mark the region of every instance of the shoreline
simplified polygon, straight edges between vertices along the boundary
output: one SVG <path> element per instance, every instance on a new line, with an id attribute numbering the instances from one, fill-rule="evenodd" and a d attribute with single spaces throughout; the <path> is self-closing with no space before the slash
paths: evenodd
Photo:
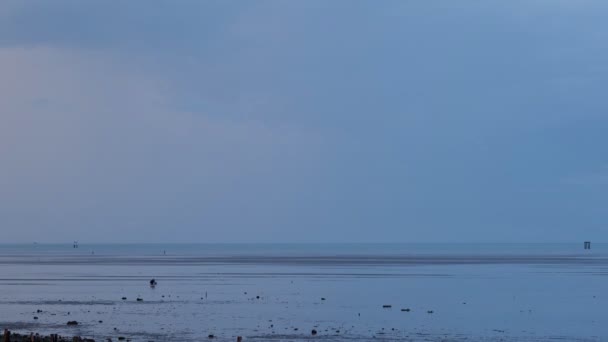
<path id="1" fill-rule="evenodd" d="M 67 337 L 56 334 L 42 335 L 37 333 L 23 334 L 19 333 L 15 333 L 7 329 L 4 329 L 2 335 L 2 342 L 95 342 L 95 340 L 88 338 L 84 338 L 80 336 Z"/>

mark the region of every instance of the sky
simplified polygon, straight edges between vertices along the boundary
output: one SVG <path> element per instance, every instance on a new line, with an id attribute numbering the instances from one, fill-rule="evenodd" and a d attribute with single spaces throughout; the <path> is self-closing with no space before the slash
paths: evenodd
<path id="1" fill-rule="evenodd" d="M 553 242 L 608 241 L 608 25 L 607 1 L 525 0 L 500 1 L 356 0 L 149 1 L 5 0 L 0 3 L 0 242 L 393 242 Z"/>

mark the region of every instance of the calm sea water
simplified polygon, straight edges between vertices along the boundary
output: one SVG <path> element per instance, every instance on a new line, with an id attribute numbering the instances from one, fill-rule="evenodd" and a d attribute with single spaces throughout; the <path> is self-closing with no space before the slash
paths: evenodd
<path id="1" fill-rule="evenodd" d="M 77 249 L 72 248 L 72 244 L 0 244 L 0 256 L 12 255 L 33 255 L 38 256 L 67 255 L 71 256 L 92 254 L 114 256 L 156 256 L 166 254 L 178 256 L 228 256 L 251 255 L 276 256 L 322 256 L 345 255 L 519 255 L 591 255 L 608 255 L 608 243 L 594 243 L 591 251 L 584 251 L 582 243 L 543 244 L 539 243 L 493 243 L 479 244 L 421 243 L 367 244 L 363 243 L 335 244 L 331 243 L 323 244 L 79 244 Z"/>
<path id="2" fill-rule="evenodd" d="M 604 321 L 607 309 L 608 244 L 592 244 L 592 251 L 584 251 L 582 243 L 574 244 L 194 244 L 104 245 L 82 244 L 77 249 L 69 245 L 0 245 L 0 326 L 21 331 L 57 332 L 68 335 L 85 335 L 101 340 L 123 336 L 136 341 L 199 341 L 212 334 L 220 341 L 235 341 L 237 336 L 256 341 L 304 341 L 312 338 L 330 341 L 364 340 L 433 341 L 603 341 L 608 340 L 608 329 Z M 66 327 L 67 320 L 79 320 L 78 327 Z M 154 277 L 159 285 L 151 289 L 147 282 Z M 311 329 L 319 331 L 314 338 Z"/>

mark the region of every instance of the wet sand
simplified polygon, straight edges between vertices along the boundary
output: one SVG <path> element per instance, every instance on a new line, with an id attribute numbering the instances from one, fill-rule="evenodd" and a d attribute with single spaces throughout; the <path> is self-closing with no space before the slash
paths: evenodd
<path id="1" fill-rule="evenodd" d="M 67 336 L 87 336 L 100 341 L 121 336 L 136 341 L 200 341 L 212 334 L 215 341 L 236 341 L 236 336 L 243 336 L 245 341 L 366 341 L 370 340 L 405 341 L 600 341 L 608 340 L 608 330 L 603 323 L 603 313 L 608 301 L 603 292 L 607 284 L 608 259 L 602 253 L 588 254 L 574 252 L 540 253 L 465 254 L 461 253 L 403 254 L 399 255 L 378 253 L 327 255 L 317 253 L 279 256 L 275 253 L 265 256 L 258 253 L 233 255 L 142 255 L 46 253 L 0 253 L 0 327 L 20 332 L 58 333 Z M 151 289 L 147 283 L 153 277 L 159 285 Z M 79 326 L 66 326 L 68 320 L 78 320 Z"/>

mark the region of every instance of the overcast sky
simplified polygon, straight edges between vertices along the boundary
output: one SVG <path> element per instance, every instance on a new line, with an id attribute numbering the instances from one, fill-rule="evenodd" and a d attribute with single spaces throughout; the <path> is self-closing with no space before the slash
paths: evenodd
<path id="1" fill-rule="evenodd" d="M 352 0 L 230 1 L 39 1 L 3 0 L 0 6 L 0 242 L 345 242 L 608 241 L 608 2 L 547 0 L 471 1 L 356 1 Z"/>

